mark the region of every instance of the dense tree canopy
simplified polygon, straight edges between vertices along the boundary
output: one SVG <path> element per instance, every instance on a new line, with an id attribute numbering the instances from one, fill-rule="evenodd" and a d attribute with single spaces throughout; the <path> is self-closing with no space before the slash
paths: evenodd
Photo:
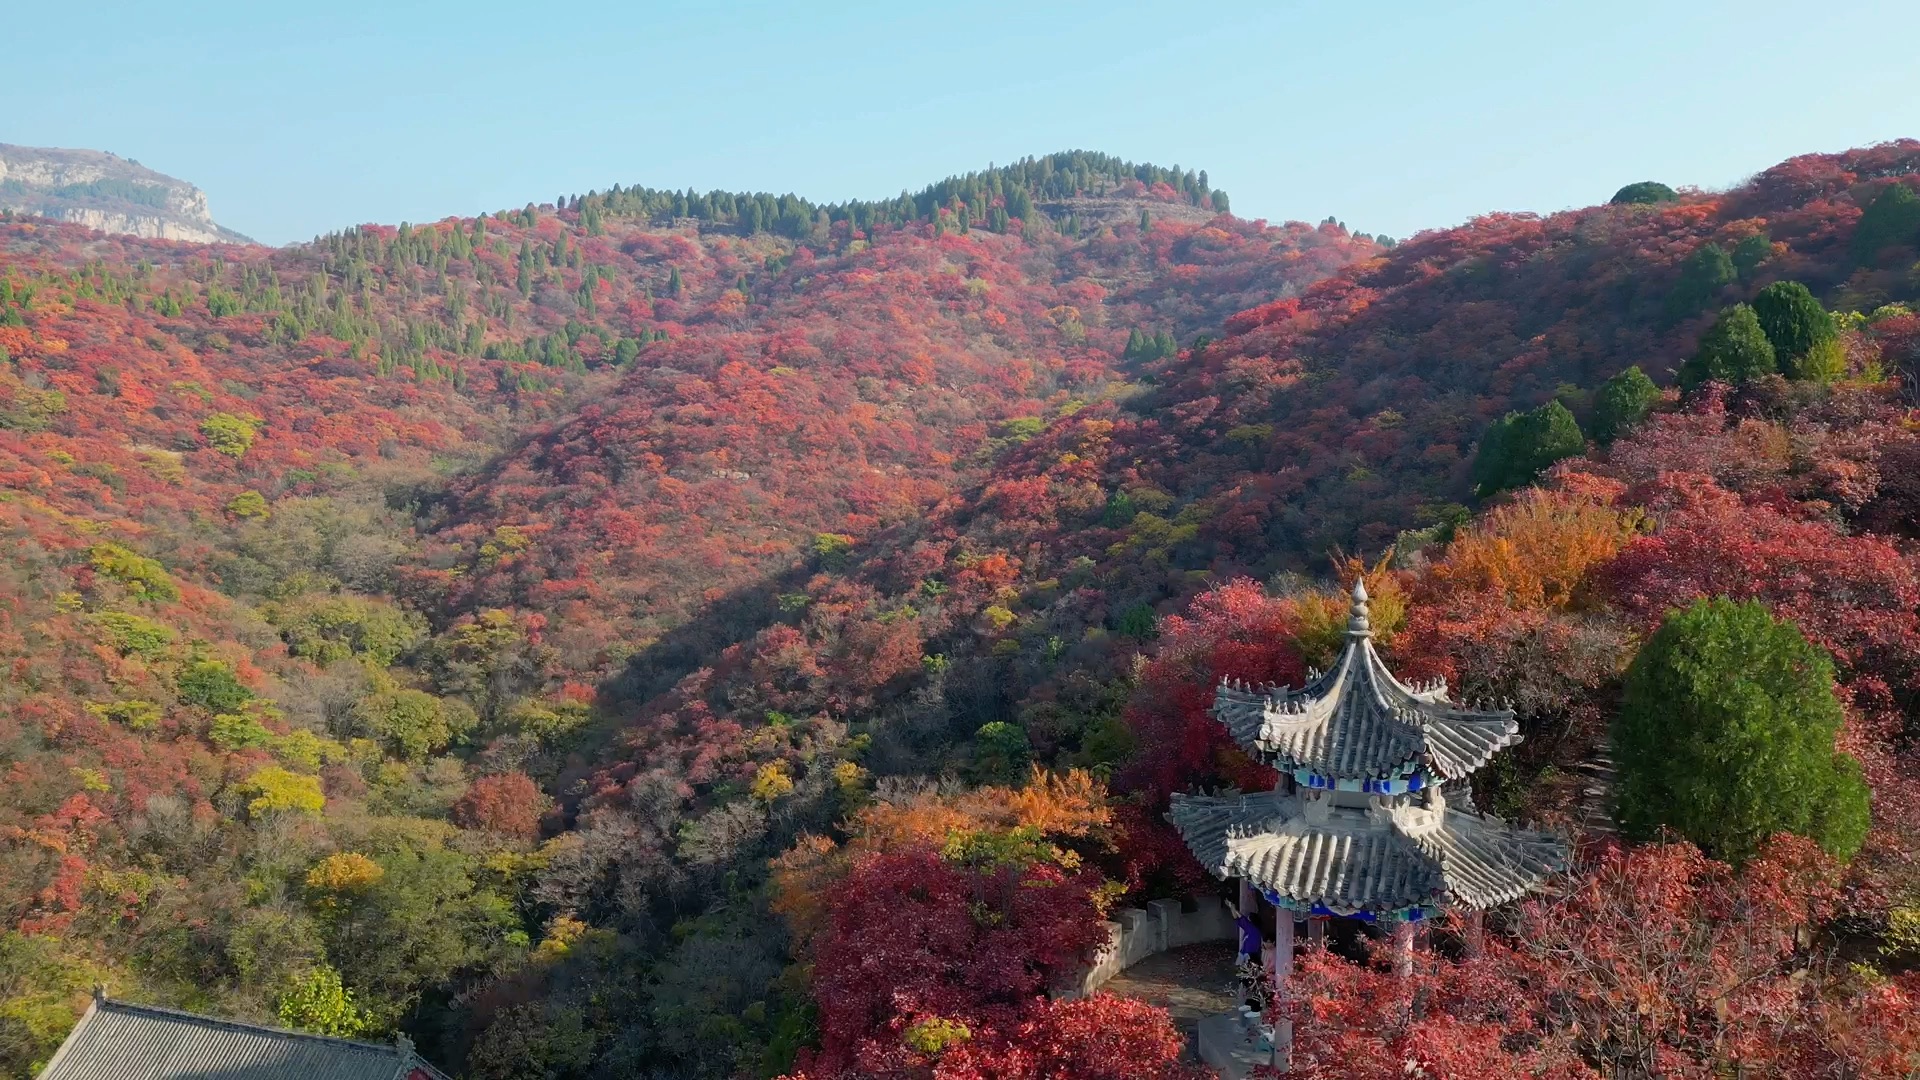
<path id="1" fill-rule="evenodd" d="M 1805 286 L 1797 282 L 1781 281 L 1767 286 L 1753 300 L 1752 309 L 1775 354 L 1776 360 L 1784 374 L 1795 379 L 1823 381 L 1840 373 L 1844 367 L 1844 356 L 1837 343 L 1837 334 L 1832 318 Z"/>
<path id="2" fill-rule="evenodd" d="M 1594 410 L 1594 434 L 1601 443 L 1609 443 L 1629 428 L 1640 422 L 1659 399 L 1659 387 L 1635 364 L 1609 379 L 1600 387 Z"/>
<path id="3" fill-rule="evenodd" d="M 1861 214 L 1852 239 L 1855 257 L 1864 262 L 1875 259 L 1890 247 L 1920 245 L 1920 195 L 1907 183 L 1897 180 L 1883 187 Z"/>

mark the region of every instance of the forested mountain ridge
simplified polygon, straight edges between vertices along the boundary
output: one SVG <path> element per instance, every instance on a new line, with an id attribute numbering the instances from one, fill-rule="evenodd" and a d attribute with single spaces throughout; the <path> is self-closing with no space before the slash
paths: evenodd
<path id="1" fill-rule="evenodd" d="M 1520 701 L 1529 741 L 1478 793 L 1487 806 L 1527 817 L 1566 809 L 1567 771 L 1600 742 L 1634 644 L 1667 609 L 1716 592 L 1760 599 L 1836 657 L 1849 712 L 1842 740 L 1874 787 L 1874 827 L 1844 881 L 1862 931 L 1896 948 L 1895 915 L 1920 896 L 1904 702 L 1920 694 L 1904 386 L 1914 355 L 1920 224 L 1902 209 L 1920 177 L 1920 143 L 1796 159 L 1719 195 L 1635 184 L 1613 205 L 1549 216 L 1497 215 L 1394 246 L 1322 226 L 1235 220 L 1202 175 L 1071 153 L 951 180 L 897 200 L 821 205 L 783 196 L 614 189 L 481 218 L 352 230 L 278 252 L 127 240 L 29 220 L 0 222 L 0 527 L 10 551 L 0 603 L 0 1065 L 21 1074 L 56 1043 L 97 979 L 124 995 L 342 1034 L 408 1030 L 433 1059 L 471 1077 L 900 1076 L 1175 1075 L 1165 1014 L 1105 1001 L 1037 1006 L 1035 995 L 1085 952 L 1105 904 L 1193 887 L 1195 867 L 1156 819 L 1164 794 L 1191 784 L 1271 782 L 1225 747 L 1203 706 L 1218 675 L 1297 680 L 1337 639 L 1345 607 L 1309 575 L 1365 571 L 1397 670 Z M 1759 1006 L 1700 981 L 1654 995 L 1714 1021 L 1763 1072 L 1781 1060 L 1743 1025 L 1795 993 L 1803 1023 L 1875 997 L 1898 1019 L 1904 984 L 1778 976 L 1785 960 L 1754 950 L 1701 963 L 1765 987 Z M 1837 315 L 1817 379 L 1805 359 L 1733 369 L 1712 343 L 1741 332 L 1719 309 L 1797 280 Z M 1469 1045 L 1489 1061 L 1525 1042 L 1589 1064 L 1626 1045 L 1576 983 L 1500 1000 L 1593 1005 L 1579 1024 L 1527 1013 L 1528 1040 L 1485 1031 L 1479 991 L 1436 984 L 1463 1024 L 1422 1046 Z M 1345 1075 L 1400 1075 L 1407 1048 L 1343 1009 L 1378 992 L 1330 969 L 1313 991 L 1355 1033 Z M 1898 1044 L 1873 1023 L 1787 1039 L 1819 1067 Z M 1697 361 L 1741 386 L 1661 391 L 1620 374 L 1636 363 L 1665 383 Z M 1627 870 L 1697 875 L 1657 892 L 1684 910 L 1713 872 L 1655 854 Z M 1575 930 L 1618 917 L 1608 894 L 1568 904 Z M 1677 940 L 1719 942 L 1720 927 L 1686 924 Z"/>

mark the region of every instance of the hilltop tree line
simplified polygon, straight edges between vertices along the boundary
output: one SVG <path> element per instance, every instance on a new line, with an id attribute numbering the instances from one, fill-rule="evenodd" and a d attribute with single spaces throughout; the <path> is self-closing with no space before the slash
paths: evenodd
<path id="1" fill-rule="evenodd" d="M 1228 213 L 1230 205 L 1226 193 L 1211 187 L 1206 172 L 1137 164 L 1096 152 L 1074 151 L 1024 159 L 1012 164 L 947 179 L 889 200 L 859 200 L 821 204 L 790 194 L 676 191 L 615 185 L 607 191 L 560 197 L 556 206 L 578 213 L 588 234 L 596 234 L 608 216 L 660 219 L 689 218 L 733 226 L 748 234 L 767 232 L 791 238 L 804 237 L 817 227 L 845 223 L 858 230 L 950 219 L 963 232 L 974 224 L 1004 233 L 1010 220 L 1031 221 L 1035 202 L 1114 194 L 1154 196 Z"/>

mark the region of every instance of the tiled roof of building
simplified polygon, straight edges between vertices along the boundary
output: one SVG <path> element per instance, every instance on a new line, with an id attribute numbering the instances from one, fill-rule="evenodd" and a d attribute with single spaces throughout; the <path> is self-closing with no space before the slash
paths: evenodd
<path id="1" fill-rule="evenodd" d="M 108 1000 L 99 993 L 38 1080 L 448 1080 L 445 1076 L 419 1057 L 404 1039 L 384 1045 L 290 1031 L 208 1017 L 180 1011 Z"/>
<path id="2" fill-rule="evenodd" d="M 1404 777 L 1421 766 L 1436 780 L 1454 780 L 1474 772 L 1500 750 L 1521 740 L 1512 710 L 1471 708 L 1448 702 L 1444 680 L 1409 687 L 1391 673 L 1373 648 L 1365 587 L 1357 581 L 1345 647 L 1333 667 L 1297 690 L 1274 686 L 1255 688 L 1223 679 L 1212 710 L 1238 743 L 1256 756 L 1288 771 L 1302 769 L 1331 780 L 1377 780 Z"/>
<path id="3" fill-rule="evenodd" d="M 1335 806 L 1330 792 L 1264 793 L 1234 796 L 1174 796 L 1168 817 L 1202 865 L 1219 878 L 1238 877 L 1300 909 L 1323 908 L 1336 914 L 1399 912 L 1412 907 L 1462 906 L 1479 910 L 1515 899 L 1566 865 L 1567 845 L 1552 835 L 1515 828 L 1495 818 L 1448 807 L 1440 789 L 1430 789 L 1424 799 L 1376 797 L 1367 808 Z"/>

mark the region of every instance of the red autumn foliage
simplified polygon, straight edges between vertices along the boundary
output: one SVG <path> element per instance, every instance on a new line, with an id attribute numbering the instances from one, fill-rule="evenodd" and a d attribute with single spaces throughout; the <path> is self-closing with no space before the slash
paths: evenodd
<path id="1" fill-rule="evenodd" d="M 523 840 L 537 839 L 548 799 L 531 778 L 518 771 L 477 778 L 451 809 L 454 821 L 463 827 L 488 831 Z"/>
<path id="2" fill-rule="evenodd" d="M 1733 1068 L 1768 1076 L 1904 1077 L 1920 1044 L 1920 983 L 1911 976 L 1887 982 L 1863 981 L 1841 968 L 1808 967 L 1803 934 L 1837 909 L 1836 869 L 1806 841 L 1784 838 L 1739 876 L 1683 844 L 1606 851 L 1577 874 L 1568 896 L 1524 902 L 1506 935 L 1493 935 L 1481 957 L 1455 962 L 1429 954 L 1410 977 L 1397 977 L 1381 965 L 1358 965 L 1321 953 L 1306 957 L 1289 1011 L 1294 1021 L 1293 1075 L 1386 1080 L 1409 1072 L 1466 1080 L 1522 1075 L 1579 1078 L 1619 1075 L 1708 1078 Z"/>
<path id="3" fill-rule="evenodd" d="M 1181 1061 L 1186 1042 L 1164 1011 L 1141 1002 L 1101 993 L 1083 999 L 1039 1002 L 1025 1019 L 1013 1028 L 958 1043 L 916 1071 L 929 1080 L 1203 1080 L 1213 1073 Z M 845 1080 L 876 1075 L 864 1072 L 831 1073 L 816 1068 L 790 1075 L 787 1080 Z"/>
<path id="4" fill-rule="evenodd" d="M 1215 687 L 1224 676 L 1257 684 L 1300 685 L 1306 667 L 1291 643 L 1297 613 L 1291 601 L 1272 598 L 1253 581 L 1240 579 L 1198 597 L 1186 615 L 1171 615 L 1162 620 L 1159 647 L 1145 670 L 1128 717 L 1145 752 L 1137 757 L 1125 778 L 1126 786 L 1143 791 L 1156 806 L 1170 793 L 1219 774 L 1247 791 L 1273 787 L 1272 772 L 1246 758 L 1209 712 Z"/>
<path id="5" fill-rule="evenodd" d="M 1032 1018 L 1052 977 L 1068 973 L 1088 955 L 1100 930 L 1092 895 L 1100 880 L 1090 871 L 1069 872 L 1049 863 L 965 867 L 924 849 L 861 855 L 837 890 L 829 926 L 817 942 L 812 991 L 820 1007 L 821 1051 L 807 1071 L 832 1076 L 851 1069 L 863 1076 L 904 1078 L 925 1075 L 929 1057 L 903 1042 L 906 1030 L 921 1021 L 942 1020 L 964 1024 L 979 1040 L 1007 1034 Z"/>
<path id="6" fill-rule="evenodd" d="M 1187 1042 L 1163 1009 L 1104 993 L 1082 999 L 1044 1002 L 1010 1032 L 991 1042 L 967 1042 L 940 1060 L 933 1074 L 934 1080 L 1202 1080 L 1211 1072 L 1181 1062 Z"/>

